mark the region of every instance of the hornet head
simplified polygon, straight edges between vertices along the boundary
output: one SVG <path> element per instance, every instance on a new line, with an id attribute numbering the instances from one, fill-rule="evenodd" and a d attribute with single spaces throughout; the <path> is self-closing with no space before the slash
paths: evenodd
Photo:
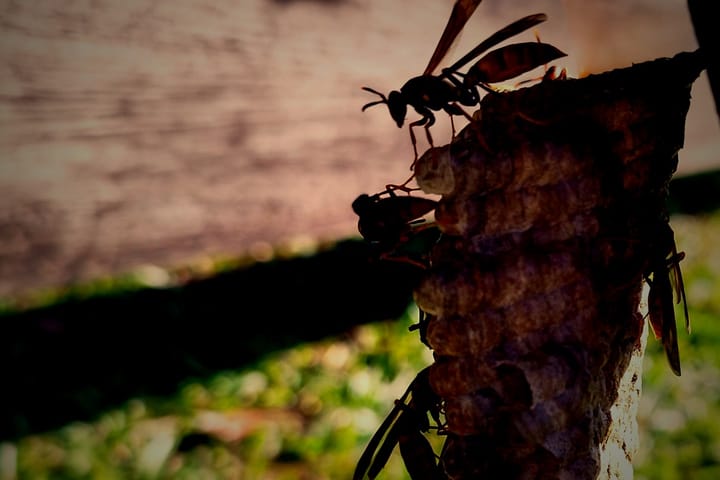
<path id="1" fill-rule="evenodd" d="M 388 99 L 381 93 L 368 87 L 362 87 L 363 89 L 379 96 L 381 100 L 368 103 L 362 107 L 362 111 L 363 111 L 372 106 L 383 103 L 387 105 L 390 112 L 391 116 L 398 126 L 402 128 L 407 111 L 407 104 L 404 99 L 402 93 L 399 91 L 391 91 Z"/>

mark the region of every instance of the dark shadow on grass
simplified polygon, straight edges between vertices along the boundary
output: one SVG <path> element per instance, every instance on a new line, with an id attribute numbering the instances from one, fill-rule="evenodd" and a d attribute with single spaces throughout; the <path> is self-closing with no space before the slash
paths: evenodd
<path id="1" fill-rule="evenodd" d="M 361 241 L 343 241 L 333 248 L 310 257 L 255 265 L 175 288 L 159 290 L 151 289 L 81 301 L 73 301 L 0 318 L 0 360 L 3 386 L 0 404 L 0 441 L 59 427 L 74 420 L 89 420 L 106 410 L 138 395 L 164 395 L 174 393 L 182 382 L 189 378 L 206 377 L 221 370 L 241 368 L 274 351 L 346 332 L 358 324 L 396 318 L 407 308 L 418 273 L 417 268 L 395 262 L 370 262 L 368 246 Z"/>
<path id="2" fill-rule="evenodd" d="M 670 195 L 668 206 L 671 213 L 694 215 L 710 213 L 720 210 L 720 171 L 715 170 L 681 177 L 674 178 L 669 186 Z"/>

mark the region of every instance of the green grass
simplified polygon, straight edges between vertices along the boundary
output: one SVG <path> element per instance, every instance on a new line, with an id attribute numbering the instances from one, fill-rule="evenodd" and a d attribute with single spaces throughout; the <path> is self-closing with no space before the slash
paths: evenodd
<path id="1" fill-rule="evenodd" d="M 418 370 L 432 362 L 432 355 L 407 328 L 418 319 L 410 309 L 400 320 L 358 327 L 344 338 L 303 346 L 266 358 L 251 369 L 223 372 L 208 380 L 186 383 L 175 398 L 132 399 L 123 408 L 104 414 L 97 422 L 72 424 L 52 433 L 26 437 L 17 442 L 17 466 L 21 478 L 197 478 L 207 474 L 209 478 L 345 478 L 352 469 L 364 445 Z M 386 478 L 405 478 L 400 459 L 392 459 Z"/>
<path id="2" fill-rule="evenodd" d="M 0 445 L 0 473 L 16 470 L 18 478 L 49 479 L 77 478 L 110 479 L 216 478 L 241 479 L 347 479 L 369 438 L 418 371 L 432 362 L 431 352 L 419 342 L 417 332 L 408 332 L 408 327 L 418 320 L 413 306 L 401 319 L 357 327 L 339 338 L 305 345 L 266 357 L 248 369 L 221 372 L 212 378 L 186 382 L 174 397 L 134 398 L 118 409 L 104 413 L 96 422 L 70 424 L 58 430 Z M 640 449 L 634 461 L 637 479 L 707 479 L 720 477 L 720 421 L 720 367 L 720 327 L 716 321 L 720 314 L 720 250 L 715 249 L 716 239 L 720 238 L 720 214 L 707 217 L 672 217 L 671 224 L 676 232 L 678 247 L 688 254 L 682 265 L 693 328 L 691 336 L 679 333 L 683 377 L 673 377 L 657 341 L 650 337 L 644 366 L 643 393 L 639 415 Z M 394 454 L 381 478 L 407 479 L 400 457 Z"/>

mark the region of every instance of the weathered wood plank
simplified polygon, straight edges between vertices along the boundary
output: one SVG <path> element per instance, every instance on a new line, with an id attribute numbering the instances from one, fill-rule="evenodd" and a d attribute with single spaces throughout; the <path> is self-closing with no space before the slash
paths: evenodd
<path id="1" fill-rule="evenodd" d="M 185 0 L 167 3 L 138 0 L 130 2 L 3 2 L 0 13 L 0 296 L 126 271 L 144 263 L 170 265 L 200 256 L 242 252 L 259 241 L 275 244 L 294 237 L 338 238 L 355 234 L 355 218 L 349 206 L 356 195 L 405 179 L 412 153 L 406 129 L 398 130 L 383 107 L 360 113 L 369 96 L 359 88 L 365 84 L 386 92 L 422 70 L 446 21 L 452 1 L 349 1 L 283 2 L 275 1 L 211 2 Z M 488 0 L 481 5 L 457 48 L 464 50 L 504 24 L 530 12 Z M 539 29 L 543 39 L 571 51 L 565 36 L 573 19 L 562 10 L 560 2 L 550 0 L 532 8 L 547 12 L 551 19 Z M 665 56 L 695 47 L 689 22 L 686 29 L 661 30 Z M 434 133 L 437 143 L 448 141 L 449 126 L 441 117 Z M 668 49 L 667 36 L 677 35 L 677 48 Z M 615 25 L 607 32 L 622 32 L 622 25 Z M 656 57 L 655 51 L 635 61 Z M 673 16 L 661 10 L 664 20 Z"/>

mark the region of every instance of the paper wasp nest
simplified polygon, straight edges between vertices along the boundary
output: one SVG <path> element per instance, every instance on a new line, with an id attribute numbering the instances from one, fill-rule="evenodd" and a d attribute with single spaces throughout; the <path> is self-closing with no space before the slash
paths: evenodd
<path id="1" fill-rule="evenodd" d="M 426 337 L 437 358 L 429 371 L 430 385 L 443 400 L 447 437 L 440 461 L 449 478 L 625 478 L 637 438 L 612 437 L 621 444 L 607 447 L 609 429 L 636 432 L 634 412 L 619 408 L 626 418 L 610 418 L 620 382 L 634 354 L 640 354 L 644 317 L 639 310 L 643 283 L 651 271 L 655 277 L 667 275 L 674 242 L 665 207 L 667 185 L 677 166 L 677 153 L 683 144 L 685 117 L 690 103 L 690 88 L 703 66 L 698 52 L 683 54 L 577 80 L 556 80 L 506 94 L 485 96 L 480 109 L 482 118 L 465 128 L 450 145 L 429 150 L 416 164 L 417 181 L 424 192 L 442 194 L 435 215 L 443 235 L 431 252 L 431 264 L 414 296 L 419 307 L 429 315 Z M 640 372 L 628 376 L 624 401 L 638 399 Z M 621 460 L 601 458 L 601 449 L 623 452 Z M 673 294 L 657 286 L 655 298 Z"/>

